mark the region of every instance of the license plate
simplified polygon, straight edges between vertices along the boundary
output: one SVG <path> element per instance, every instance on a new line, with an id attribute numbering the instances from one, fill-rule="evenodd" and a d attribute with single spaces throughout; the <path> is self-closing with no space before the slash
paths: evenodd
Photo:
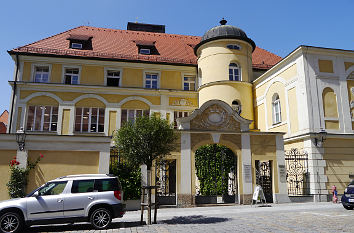
<path id="1" fill-rule="evenodd" d="M 349 202 L 354 202 L 354 199 L 349 199 Z"/>

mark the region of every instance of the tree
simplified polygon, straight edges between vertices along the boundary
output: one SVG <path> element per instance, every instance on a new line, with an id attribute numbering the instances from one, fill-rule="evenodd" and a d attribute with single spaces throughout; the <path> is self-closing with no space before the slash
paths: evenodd
<path id="1" fill-rule="evenodd" d="M 172 126 L 167 122 L 169 121 L 154 116 L 150 117 L 145 116 L 137 118 L 133 123 L 129 121 L 120 128 L 114 136 L 114 141 L 116 146 L 123 157 L 133 164 L 140 165 L 146 164 L 148 172 L 148 180 L 150 180 L 151 169 L 153 161 L 157 159 L 160 159 L 169 154 L 174 149 L 177 136 Z"/>

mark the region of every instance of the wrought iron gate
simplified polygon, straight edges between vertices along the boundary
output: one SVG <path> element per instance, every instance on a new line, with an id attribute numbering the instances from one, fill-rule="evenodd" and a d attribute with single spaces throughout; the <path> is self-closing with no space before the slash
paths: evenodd
<path id="1" fill-rule="evenodd" d="M 176 205 L 176 160 L 162 160 L 156 162 L 155 177 L 156 186 L 158 186 L 157 191 L 156 198 L 157 198 L 160 205 Z"/>
<path id="2" fill-rule="evenodd" d="M 221 152 L 221 156 L 213 158 L 213 161 L 207 160 L 202 162 L 207 166 L 203 166 L 202 170 L 196 170 L 196 191 L 195 204 L 201 204 L 234 203 L 238 202 L 238 197 L 237 193 L 238 189 L 237 178 L 237 157 L 233 154 L 233 159 L 230 161 L 226 159 L 226 155 Z M 204 181 L 204 185 L 208 186 L 207 190 L 210 190 L 203 193 L 202 187 L 197 174 L 209 174 L 208 180 Z M 222 161 L 215 161 L 219 159 Z"/>
<path id="3" fill-rule="evenodd" d="M 263 190 L 266 200 L 269 204 L 273 202 L 272 183 L 272 170 L 271 161 L 263 161 L 257 160 L 255 161 L 256 173 L 256 184 L 261 186 Z"/>
<path id="4" fill-rule="evenodd" d="M 287 172 L 287 178 L 288 196 L 300 196 L 309 195 L 309 188 L 308 165 L 308 154 L 305 152 L 301 152 L 294 148 L 288 151 L 285 151 L 285 157 Z"/>

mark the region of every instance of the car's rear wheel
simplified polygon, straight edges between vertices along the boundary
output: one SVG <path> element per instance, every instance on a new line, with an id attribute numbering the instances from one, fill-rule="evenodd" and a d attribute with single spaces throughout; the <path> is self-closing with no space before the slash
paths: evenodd
<path id="1" fill-rule="evenodd" d="M 94 210 L 91 215 L 90 217 L 90 221 L 94 228 L 99 230 L 108 228 L 111 223 L 112 219 L 112 215 L 110 211 L 105 208 L 99 208 L 95 210 Z"/>
<path id="2" fill-rule="evenodd" d="M 353 206 L 348 206 L 343 204 L 343 207 L 348 210 L 353 210 Z"/>
<path id="3" fill-rule="evenodd" d="M 3 213 L 0 217 L 0 232 L 5 233 L 14 233 L 21 232 L 21 231 L 23 227 L 23 221 L 21 217 L 18 213 L 14 212 L 6 212 L 8 213 Z"/>

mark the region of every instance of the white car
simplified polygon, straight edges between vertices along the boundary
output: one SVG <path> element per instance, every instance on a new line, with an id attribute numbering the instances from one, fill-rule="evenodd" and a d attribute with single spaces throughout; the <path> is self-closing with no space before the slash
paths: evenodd
<path id="1" fill-rule="evenodd" d="M 21 232 L 24 226 L 28 226 L 38 224 L 46 224 L 74 222 L 90 222 L 95 229 L 105 229 L 109 227 L 113 218 L 123 217 L 125 213 L 125 206 L 123 202 L 121 186 L 118 178 L 112 175 L 100 174 L 86 174 L 84 175 L 73 175 L 61 177 L 51 181 L 38 188 L 25 197 L 0 202 L 0 232 Z"/>

